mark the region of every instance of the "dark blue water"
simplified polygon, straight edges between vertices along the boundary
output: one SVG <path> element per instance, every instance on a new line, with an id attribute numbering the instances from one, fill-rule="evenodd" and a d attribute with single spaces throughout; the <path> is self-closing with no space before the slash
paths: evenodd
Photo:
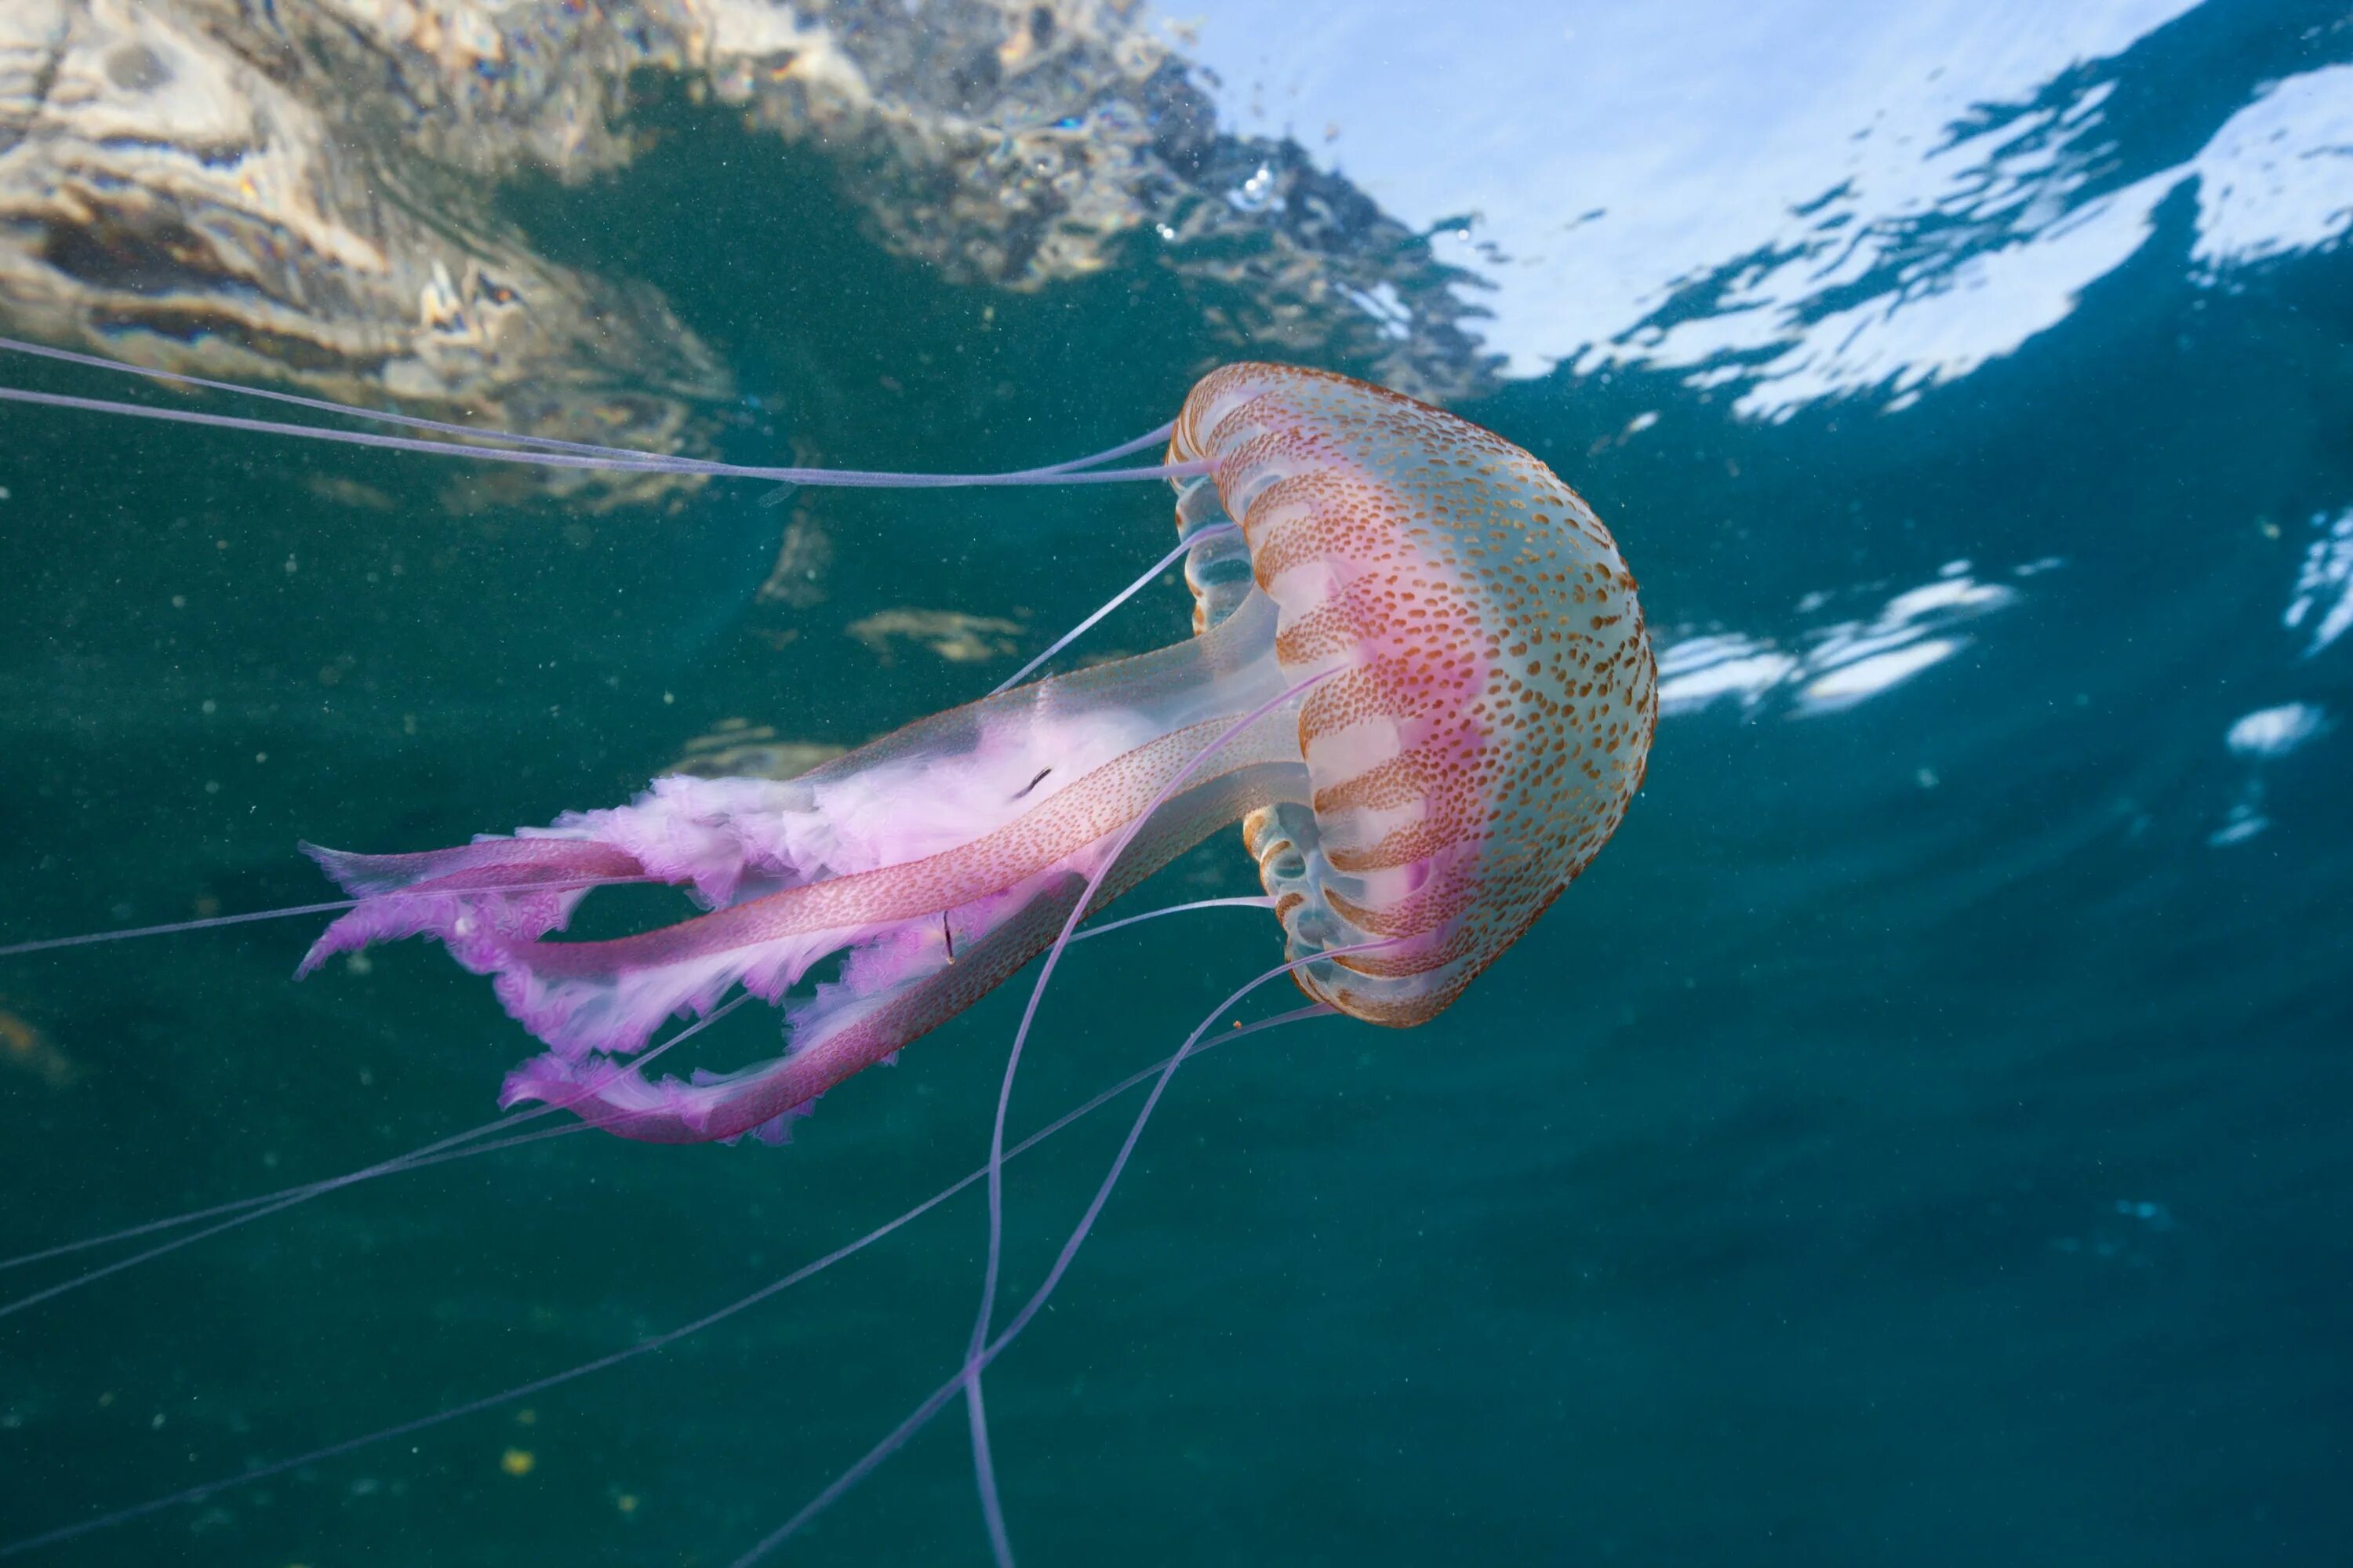
<path id="1" fill-rule="evenodd" d="M 1495 283 L 1491 345 L 1504 359 L 1453 406 L 1550 462 L 1596 503 L 1642 583 L 1666 703 L 1648 785 L 1616 840 L 1547 916 L 1451 1012 L 1410 1033 L 1324 1020 L 1249 1038 L 1187 1066 L 1054 1306 L 991 1374 L 989 1408 L 1015 1542 L 1028 1563 L 2319 1563 L 2343 1560 L 2353 1441 L 2353 260 L 2341 245 L 2353 37 L 2338 18 L 2287 7 L 2209 5 L 2036 51 L 2033 14 L 1979 23 L 1923 17 L 1882 57 L 1987 73 L 1941 133 L 1620 279 L 1631 315 L 1512 249 L 1596 207 L 1611 278 L 1719 178 L 1720 203 L 1795 159 L 1713 170 L 1706 95 L 1579 147 L 1600 197 L 1530 164 L 1509 206 L 1430 240 Z M 13 408 L 0 419 L 0 942 L 326 897 L 296 839 L 410 849 L 620 800 L 729 720 L 848 746 L 980 694 L 1171 541 L 1166 493 L 800 493 L 713 485 L 670 505 L 568 511 L 438 461 L 345 452 Z M 329 1443 L 616 1350 L 744 1294 L 916 1203 L 977 1163 L 1024 984 L 831 1094 L 787 1150 L 649 1148 L 567 1138 L 322 1198 L 0 1321 L 0 1542 Z M 969 1326 L 985 1229 L 972 1195 L 706 1335 L 594 1379 L 26 1556 L 58 1563 L 726 1563 L 810 1497 L 953 1369 Z M 712 417 L 730 456 L 1012 468 L 1107 446 L 1169 417 L 1193 376 L 1238 350 L 1247 276 L 1224 294 L 1176 281 L 1146 236 L 1118 267 L 1031 293 L 944 279 L 859 221 L 819 154 L 672 104 L 664 140 L 626 172 L 576 188 L 519 183 L 501 200 L 551 256 L 656 288 L 756 400 Z M 382 1160 L 488 1118 L 499 1077 L 529 1053 L 486 987 L 417 943 L 299 984 L 308 920 L 0 961 L 0 1255 Z M 1271 921 L 1240 910 L 1153 924 L 1071 953 L 1041 1014 L 1016 1100 L 1017 1134 L 1166 1053 L 1234 984 L 1278 960 Z M 960 1413 L 942 1421 L 780 1559 L 810 1563 L 986 1561 Z M 1014 1168 L 1008 1282 L 1038 1280 L 1114 1149 L 1124 1117 L 1107 1111 Z M 1352 122 L 1325 157 L 1412 224 L 1421 172 Z M 1228 835 L 1181 859 L 1134 906 L 1255 889 Z M 1089 643 L 1098 652 L 1168 641 L 1188 630 L 1174 587 L 1126 609 Z M 892 608 L 1012 623 L 934 647 L 855 628 Z M 824 537 L 812 592 L 757 594 L 786 525 Z M 1320 132 L 1317 77 L 1269 78 L 1268 133 Z M 1692 43 L 1746 81 L 1797 56 L 1790 37 Z M 1235 122 L 1249 126 L 1249 48 L 1204 34 Z M 770 1054 L 774 1022 L 732 1017 L 706 1060 Z M 1520 143 L 1468 140 L 1476 181 L 1507 192 Z M 119 387 L 12 366 L 17 384 L 116 395 Z M 1449 125 L 1435 97 L 1419 139 L 1442 163 Z M 11 1300 L 70 1266 L 0 1272 Z"/>

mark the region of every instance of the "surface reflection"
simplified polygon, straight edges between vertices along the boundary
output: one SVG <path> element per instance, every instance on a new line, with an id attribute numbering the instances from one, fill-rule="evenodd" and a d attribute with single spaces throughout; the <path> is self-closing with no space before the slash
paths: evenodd
<path id="1" fill-rule="evenodd" d="M 2353 224 L 2353 66 L 2271 75 L 2237 37 L 2205 38 L 2232 23 L 2177 0 L 2126 0 L 2053 11 L 2030 4 L 1855 6 L 1829 0 L 1773 9 L 1708 0 L 1638 7 L 1570 6 L 1540 22 L 1510 0 L 1464 0 L 1440 25 L 1412 0 L 1303 6 L 1272 18 L 1237 0 L 1210 0 L 1196 54 L 1216 76 L 1220 115 L 1242 132 L 1289 132 L 1412 227 L 1430 230 L 1438 255 L 1483 280 L 1481 334 L 1514 376 L 1636 366 L 1683 371 L 1694 386 L 1734 387 L 1741 413 L 1778 418 L 1820 399 L 1868 393 L 1891 410 L 2009 353 L 2070 315 L 2085 289 L 2143 250 L 2174 193 L 2194 191 L 2195 229 L 2181 264 L 2217 282 L 2246 265 L 2336 243 Z M 2235 75 L 2245 93 L 2237 105 L 2214 90 Z M 2195 76 L 2181 81 L 2190 44 L 2201 46 Z"/>
<path id="2" fill-rule="evenodd" d="M 1974 635 L 1958 630 L 1963 624 L 2013 607 L 2021 601 L 2021 590 L 2003 583 L 1978 580 L 1967 561 L 1949 562 L 1936 579 L 1891 596 L 1869 619 L 1846 619 L 1815 626 L 1796 634 L 1786 647 L 1769 639 L 1718 630 L 1669 635 L 1660 655 L 1662 715 L 1693 713 L 1728 700 L 1754 712 L 1772 699 L 1792 715 L 1813 715 L 1843 710 L 1890 691 L 1967 649 Z M 1857 596 L 1816 592 L 1799 602 L 1800 614 L 1819 612 L 1835 600 Z M 2013 577 L 2027 577 L 2062 564 L 2049 559 L 2013 567 Z"/>

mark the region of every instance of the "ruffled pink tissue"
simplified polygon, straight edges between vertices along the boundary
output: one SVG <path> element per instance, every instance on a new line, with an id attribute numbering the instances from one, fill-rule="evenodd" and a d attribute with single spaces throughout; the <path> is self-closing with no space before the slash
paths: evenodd
<path id="1" fill-rule="evenodd" d="M 374 942 L 420 934 L 439 939 L 468 969 L 489 975 L 504 1008 L 549 1049 L 509 1075 L 501 1100 L 557 1104 L 621 1136 L 664 1142 L 784 1136 L 785 1120 L 826 1089 L 965 1009 L 1050 943 L 1117 838 L 1199 752 L 1280 680 L 1263 628 L 1237 658 L 1238 618 L 1195 643 L 1009 692 L 918 724 L 794 780 L 664 777 L 626 807 L 564 814 L 548 827 L 427 853 L 369 856 L 304 847 L 357 902 L 312 945 L 301 970 Z M 653 1079 L 627 1065 L 670 1020 L 710 1015 L 736 986 L 785 1011 L 790 1053 L 737 1072 Z M 1298 764 L 1295 720 L 1272 720 L 1225 749 L 1185 800 L 1166 803 L 1131 850 L 1136 876 L 1257 803 L 1209 777 Z M 610 941 L 554 941 L 590 887 L 626 880 L 684 887 L 709 913 Z M 790 995 L 814 966 L 845 954 L 837 975 L 805 994 Z"/>
<path id="2" fill-rule="evenodd" d="M 539 938 L 562 929 L 591 887 L 617 881 L 653 881 L 686 886 L 706 906 L 723 907 L 749 894 L 767 894 L 835 873 L 839 846 L 809 822 L 810 790 L 765 780 L 669 777 L 626 807 L 565 814 L 549 828 L 424 853 L 373 856 L 304 847 L 360 905 L 335 921 L 308 952 L 299 972 L 308 974 L 331 955 L 415 934 L 438 938 L 468 969 L 494 976 L 494 990 L 512 1014 L 565 1059 L 637 1053 L 667 1019 L 707 1013 L 737 982 L 773 1003 L 812 964 L 845 944 L 841 930 L 747 944 L 689 921 L 665 943 L 545 944 Z"/>
<path id="3" fill-rule="evenodd" d="M 296 974 L 306 977 L 329 957 L 385 940 L 417 935 L 438 936 L 465 967 L 480 974 L 497 969 L 515 943 L 527 942 L 565 925 L 575 905 L 593 885 L 641 879 L 647 874 L 639 861 L 610 846 L 576 841 L 548 839 L 484 839 L 459 848 L 410 854 L 363 855 L 306 844 L 300 846 L 345 891 L 362 902 L 334 921 L 306 953 Z"/>

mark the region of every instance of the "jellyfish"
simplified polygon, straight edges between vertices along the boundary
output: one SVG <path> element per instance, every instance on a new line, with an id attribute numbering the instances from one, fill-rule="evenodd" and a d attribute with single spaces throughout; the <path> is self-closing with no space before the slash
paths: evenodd
<path id="1" fill-rule="evenodd" d="M 1082 921 L 1208 836 L 1237 825 L 1282 937 L 1283 962 L 1250 985 L 1288 975 L 1314 1008 L 1400 1030 L 1441 1013 L 1565 891 L 1609 841 L 1641 784 L 1656 715 L 1656 673 L 1633 577 L 1593 509 L 1532 454 L 1469 422 L 1383 387 L 1319 370 L 1245 362 L 1213 371 L 1192 388 L 1167 435 L 1166 462 L 1195 635 L 1158 651 L 1017 684 L 914 723 L 791 779 L 665 776 L 631 801 L 448 849 L 369 854 L 303 846 L 353 901 L 311 946 L 300 972 L 384 939 L 428 936 L 477 974 L 542 1049 L 504 1079 L 501 1105 L 558 1107 L 618 1137 L 654 1142 L 779 1141 L 828 1088 L 899 1052 L 1045 954 L 1007 1074 L 1006 1094 L 1047 977 Z M 776 1057 L 733 1071 L 654 1075 L 649 1047 L 669 1020 L 706 1020 L 750 997 L 780 1009 L 787 1044 Z M 995 1329 L 1005 1095 L 988 1163 L 992 1241 L 981 1308 L 965 1364 L 914 1419 L 965 1393 L 993 1546 L 1010 1562 L 988 1460 L 979 1373 L 1042 1300 L 1041 1292 L 1004 1332 Z M 681 887 L 702 911 L 678 922 L 605 940 L 564 939 L 574 912 L 601 885 L 626 881 Z M 596 462 L 596 450 L 539 443 L 532 457 Z M 1050 1289 L 1109 1191 L 1108 1181 L 1047 1282 Z"/>
<path id="2" fill-rule="evenodd" d="M 1180 481 L 1176 511 L 1197 636 L 1160 651 L 1023 684 L 915 723 L 790 780 L 665 777 L 628 805 L 565 814 L 550 826 L 424 853 L 366 855 L 304 846 L 358 905 L 327 927 L 301 969 L 393 937 L 437 937 L 548 1050 L 508 1077 L 502 1104 L 559 1099 L 617 1136 L 668 1143 L 783 1135 L 824 1091 L 926 1033 L 1039 956 L 1072 916 L 1089 914 L 1216 830 L 1239 821 L 1307 995 L 1364 1022 L 1407 1028 L 1439 1014 L 1564 890 L 1612 833 L 1643 776 L 1657 683 L 1632 577 L 1592 509 L 1530 455 L 1472 425 L 1385 389 L 1327 373 L 1245 363 L 1210 374 L 1188 396 L 1170 440 L 1169 462 L 1208 467 Z M 737 987 L 783 1008 L 791 1048 L 767 1065 L 690 1080 L 606 1069 L 642 1051 L 665 1020 L 706 1014 Z M 679 885 L 709 911 L 674 925 L 607 941 L 552 942 L 595 883 L 627 880 Z M 839 954 L 839 974 L 799 995 L 797 982 Z"/>

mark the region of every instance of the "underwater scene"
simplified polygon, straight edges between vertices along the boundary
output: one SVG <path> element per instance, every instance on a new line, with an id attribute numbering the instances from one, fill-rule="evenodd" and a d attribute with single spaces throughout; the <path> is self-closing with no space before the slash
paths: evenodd
<path id="1" fill-rule="evenodd" d="M 2345 1561 L 2353 1499 L 2353 11 L 2298 2 L 1244 0 L 8 0 L 0 37 L 0 1556 L 29 1566 L 913 1563 L 2320 1564 Z"/>

